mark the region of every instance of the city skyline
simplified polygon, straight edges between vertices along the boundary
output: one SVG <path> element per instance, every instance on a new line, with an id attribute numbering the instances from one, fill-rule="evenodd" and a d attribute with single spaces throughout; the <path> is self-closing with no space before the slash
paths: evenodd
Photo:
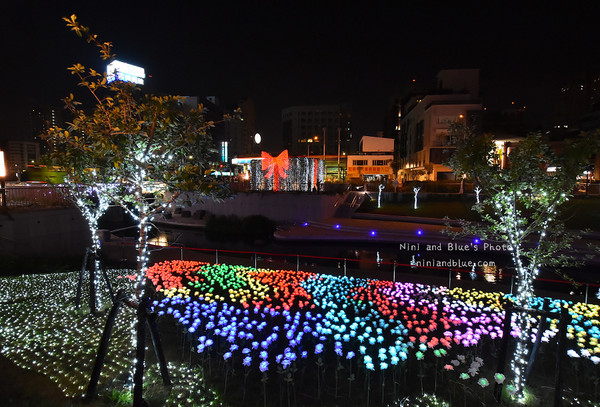
<path id="1" fill-rule="evenodd" d="M 382 130 L 385 113 L 413 82 L 426 88 L 433 85 L 436 73 L 443 69 L 480 68 L 483 106 L 492 109 L 526 106 L 533 122 L 546 126 L 560 87 L 586 72 L 599 72 L 600 58 L 593 50 L 599 36 L 592 24 L 598 14 L 596 5 L 573 4 L 569 7 L 546 4 L 542 10 L 531 4 L 506 3 L 481 7 L 480 3 L 467 3 L 386 6 L 382 1 L 368 6 L 350 2 L 341 5 L 312 3 L 288 4 L 209 3 L 152 7 L 142 3 L 120 4 L 118 10 L 73 2 L 35 3 L 1 6 L 12 21 L 2 28 L 3 48 L 9 62 L 1 65 L 4 82 L 0 126 L 5 134 L 17 110 L 37 104 L 61 105 L 60 100 L 69 93 L 82 94 L 65 68 L 77 62 L 98 70 L 105 68 L 95 49 L 68 31 L 61 17 L 73 14 L 103 40 L 112 42 L 118 58 L 145 68 L 148 75 L 148 88 L 155 92 L 197 96 L 215 95 L 225 104 L 247 97 L 253 99 L 256 107 L 257 127 L 267 145 L 275 145 L 281 135 L 281 115 L 284 108 L 298 105 L 351 104 L 353 133 L 356 138 Z"/>

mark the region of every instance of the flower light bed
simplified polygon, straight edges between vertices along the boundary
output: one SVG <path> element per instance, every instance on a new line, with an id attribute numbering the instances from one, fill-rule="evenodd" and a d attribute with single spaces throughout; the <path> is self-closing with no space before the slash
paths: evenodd
<path id="1" fill-rule="evenodd" d="M 212 366 L 222 369 L 242 369 L 244 384 L 247 373 L 272 377 L 269 385 L 276 386 L 277 374 L 291 374 L 294 380 L 303 380 L 293 368 L 303 366 L 323 377 L 326 369 L 330 396 L 334 374 L 337 395 L 337 374 L 342 363 L 348 381 L 346 401 L 350 400 L 350 380 L 363 379 L 368 384 L 369 374 L 381 384 L 405 366 L 411 369 L 431 366 L 427 374 L 455 379 L 461 386 L 469 384 L 482 391 L 499 380 L 487 355 L 480 353 L 484 342 L 498 342 L 502 335 L 503 307 L 512 298 L 504 294 L 365 279 L 341 277 L 285 270 L 269 270 L 229 265 L 179 261 L 156 263 L 146 274 L 157 292 L 153 307 L 163 318 L 176 320 L 199 357 L 221 363 Z M 85 309 L 77 311 L 73 305 L 78 273 L 48 274 L 0 279 L 0 338 L 2 355 L 20 366 L 48 375 L 70 397 L 79 398 L 86 388 L 105 320 L 90 316 Z M 546 309 L 557 311 L 568 304 L 571 319 L 567 327 L 568 355 L 588 372 L 594 372 L 600 360 L 599 306 L 591 304 L 572 303 L 546 298 Z M 122 388 L 121 378 L 131 369 L 133 312 L 125 308 L 117 320 L 101 381 L 101 391 Z M 195 388 L 193 372 L 180 363 L 170 363 L 171 376 L 190 378 L 174 385 L 167 405 L 177 405 L 183 393 L 186 399 L 218 401 L 211 387 Z M 133 289 L 131 280 L 117 277 L 126 274 L 125 270 L 108 270 L 116 288 Z M 550 319 L 542 338 L 544 342 L 556 343 L 558 319 Z M 157 368 L 148 365 L 148 381 Z M 309 376 L 308 386 L 316 385 L 316 378 Z M 541 307 L 544 299 L 537 299 L 535 305 Z M 103 303 L 109 303 L 104 290 Z"/>
<path id="2" fill-rule="evenodd" d="M 445 354 L 450 348 L 475 346 L 484 339 L 501 339 L 504 314 L 503 304 L 510 299 L 509 295 L 413 284 L 281 270 L 254 269 L 250 267 L 182 261 L 156 263 L 146 274 L 165 298 L 153 304 L 158 313 L 171 315 L 191 334 L 197 337 L 196 350 L 201 353 L 211 349 L 218 337 L 229 343 L 229 351 L 222 356 L 229 359 L 236 354 L 245 366 L 258 366 L 262 372 L 278 365 L 286 369 L 295 359 L 331 352 L 347 359 L 358 358 L 367 370 L 384 370 L 407 359 L 412 352 L 418 359 L 428 352 Z M 598 306 L 578 303 L 569 305 L 572 318 L 568 328 L 568 338 L 574 340 L 569 356 L 590 358 L 596 365 L 600 360 Z M 557 319 L 551 319 L 549 328 L 544 332 L 543 341 L 548 342 L 557 334 Z M 568 304 L 564 301 L 548 300 L 552 311 Z"/>

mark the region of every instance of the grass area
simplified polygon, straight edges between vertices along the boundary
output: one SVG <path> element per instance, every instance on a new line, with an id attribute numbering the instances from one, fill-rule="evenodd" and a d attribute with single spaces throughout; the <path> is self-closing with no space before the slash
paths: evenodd
<path id="1" fill-rule="evenodd" d="M 441 218 L 448 217 L 454 219 L 464 219 L 473 220 L 478 219 L 478 215 L 471 210 L 472 202 L 460 201 L 455 200 L 446 202 L 440 201 L 433 201 L 429 202 L 425 201 L 419 203 L 416 210 L 412 202 L 390 203 L 383 204 L 381 208 L 377 208 L 375 202 L 370 201 L 362 206 L 360 211 L 363 212 L 399 216 L 409 216 L 435 218 Z"/>
<path id="2" fill-rule="evenodd" d="M 83 304 L 80 310 L 74 306 L 78 275 L 77 271 L 68 273 L 41 274 L 0 278 L 0 355 L 0 369 L 0 392 L 4 398 L 0 405 L 57 407 L 61 406 L 123 407 L 131 405 L 131 395 L 126 384 L 129 380 L 133 357 L 134 311 L 125 306 L 121 307 L 110 341 L 110 346 L 101 375 L 97 398 L 90 404 L 83 403 L 82 399 L 88 384 L 103 330 L 110 301 L 105 287 L 101 291 L 101 302 L 104 306 L 102 315 L 94 318 Z M 201 388 L 203 384 L 196 369 L 189 368 L 182 360 L 169 365 L 173 386 L 165 388 L 155 364 L 149 364 L 145 377 L 145 397 L 150 407 L 181 405 L 182 400 L 187 400 L 186 406 L 203 406 L 218 399 L 212 393 Z M 127 270 L 109 270 L 108 274 L 116 289 L 132 289 L 131 280 L 117 277 L 128 272 Z"/>
<path id="3" fill-rule="evenodd" d="M 456 199 L 444 201 L 422 199 L 419 202 L 418 209 L 414 209 L 413 201 L 384 203 L 381 208 L 376 208 L 376 202 L 372 200 L 366 202 L 360 209 L 361 212 L 400 216 L 411 216 L 437 218 L 441 218 L 448 217 L 452 219 L 479 220 L 479 216 L 472 208 L 474 201 L 470 200 L 458 200 Z M 579 230 L 589 229 L 595 231 L 600 231 L 600 197 L 574 197 L 562 206 L 562 218 L 565 222 L 568 229 Z"/>

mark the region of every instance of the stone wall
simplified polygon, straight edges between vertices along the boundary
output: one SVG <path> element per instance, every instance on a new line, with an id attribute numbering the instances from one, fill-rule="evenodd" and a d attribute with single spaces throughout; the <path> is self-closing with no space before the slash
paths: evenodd
<path id="1" fill-rule="evenodd" d="M 84 219 L 76 208 L 58 208 L 56 209 L 43 209 L 10 211 L 8 215 L 0 213 L 0 255 L 16 255 L 49 256 L 54 257 L 84 255 L 86 247 L 90 245 L 89 231 Z"/>
<path id="2" fill-rule="evenodd" d="M 321 220 L 331 217 L 335 211 L 335 203 L 343 196 L 336 194 L 327 194 L 288 192 L 253 192 L 249 193 L 241 192 L 231 198 L 221 202 L 216 202 L 208 199 L 187 209 L 193 214 L 197 211 L 202 210 L 214 215 L 227 215 L 234 214 L 240 217 L 252 215 L 263 215 L 277 222 L 302 222 L 310 220 Z"/>

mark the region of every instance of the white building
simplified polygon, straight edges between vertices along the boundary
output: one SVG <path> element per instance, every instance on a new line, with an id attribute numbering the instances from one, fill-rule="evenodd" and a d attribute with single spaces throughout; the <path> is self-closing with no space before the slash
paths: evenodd
<path id="1" fill-rule="evenodd" d="M 391 167 L 391 163 L 394 158 L 393 154 L 394 150 L 394 139 L 388 138 L 368 136 L 363 136 L 360 142 L 361 155 L 351 155 L 347 156 L 347 179 L 358 179 L 366 181 L 379 179 L 385 176 L 391 176 L 393 172 Z"/>
<path id="2" fill-rule="evenodd" d="M 400 141 L 399 149 L 400 177 L 405 180 L 431 180 L 450 179 L 454 177 L 452 170 L 443 164 L 455 147 L 448 133 L 448 126 L 454 122 L 463 122 L 475 126 L 480 120 L 482 107 L 479 95 L 479 69 L 460 69 L 458 70 L 441 70 L 437 76 L 437 88 L 429 91 L 411 95 L 402 105 Z"/>

